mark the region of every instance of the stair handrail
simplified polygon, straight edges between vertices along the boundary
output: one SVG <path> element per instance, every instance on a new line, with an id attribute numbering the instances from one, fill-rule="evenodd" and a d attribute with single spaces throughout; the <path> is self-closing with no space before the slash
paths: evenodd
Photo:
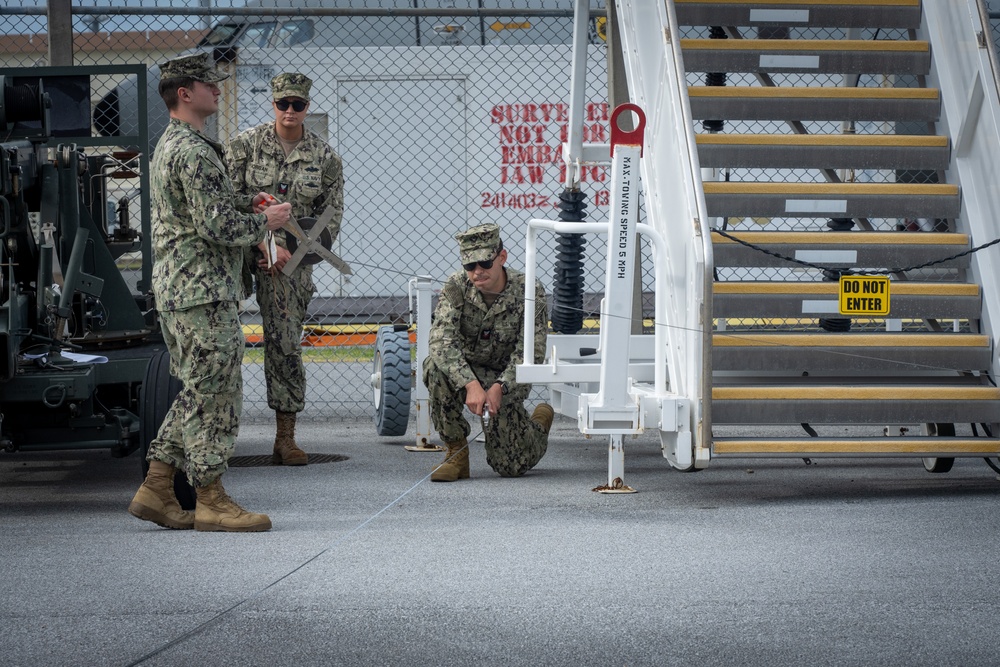
<path id="1" fill-rule="evenodd" d="M 1000 152 L 1000 87 L 996 54 L 993 47 L 989 22 L 980 0 L 964 0 L 956 3 L 923 2 L 924 18 L 919 32 L 930 45 L 934 60 L 927 84 L 939 88 L 942 104 L 941 130 L 951 138 L 952 154 L 948 180 L 960 183 L 963 192 L 960 219 L 974 247 L 1000 237 L 1000 193 L 997 186 L 996 157 Z M 973 254 L 970 271 L 972 279 L 981 286 L 983 332 L 991 334 L 994 350 L 1000 346 L 1000 247 L 994 247 Z M 997 377 L 998 361 L 994 354 L 992 374 Z"/>
<path id="2" fill-rule="evenodd" d="M 712 319 L 712 243 L 680 44 L 680 33 L 672 0 L 616 0 L 625 67 L 631 101 L 646 111 L 647 122 L 641 164 L 647 222 L 665 240 L 669 275 L 667 299 L 666 322 L 670 362 L 681 367 L 671 371 L 671 391 L 690 400 L 692 408 L 690 430 L 694 437 L 695 463 L 707 463 L 711 437 Z"/>

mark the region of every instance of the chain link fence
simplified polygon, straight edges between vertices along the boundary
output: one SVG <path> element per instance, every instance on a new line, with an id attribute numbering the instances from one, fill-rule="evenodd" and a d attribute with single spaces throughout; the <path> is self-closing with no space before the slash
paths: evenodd
<path id="1" fill-rule="evenodd" d="M 376 0 L 326 3 L 311 0 L 251 1 L 166 0 L 82 6 L 74 0 L 71 19 L 74 65 L 145 64 L 148 68 L 150 149 L 166 124 L 167 114 L 156 92 L 159 63 L 195 49 L 208 50 L 233 76 L 221 85 L 223 98 L 208 131 L 223 141 L 254 125 L 273 121 L 269 80 L 282 71 L 302 71 L 315 81 L 306 125 L 324 137 L 344 160 L 345 210 L 341 233 L 332 249 L 352 266 L 353 275 L 345 276 L 323 262 L 314 266 L 315 294 L 302 338 L 308 379 L 306 418 L 357 418 L 373 414 L 371 377 L 374 339 L 379 325 L 411 322 L 407 283 L 415 275 L 428 275 L 441 282 L 458 267 L 454 233 L 483 222 L 500 222 L 513 267 L 523 269 L 523 241 L 528 218 L 556 218 L 563 171 L 560 146 L 567 133 L 573 15 L 573 1 L 386 2 Z M 0 67 L 18 67 L 48 64 L 48 18 L 44 2 L 13 0 L 0 9 Z M 111 75 L 92 79 L 95 133 L 114 136 L 135 133 L 138 117 L 136 81 L 128 77 Z M 603 39 L 603 1 L 592 0 L 585 142 L 608 142 L 606 51 Z M 244 367 L 244 417 L 268 420 L 259 319 L 254 298 L 242 304 L 248 347 Z M 604 237 L 596 237 L 587 246 L 586 304 L 595 313 L 604 278 Z M 607 169 L 585 169 L 586 220 L 607 219 Z M 550 294 L 555 245 L 546 238 L 537 272 Z M 137 181 L 111 181 L 112 204 L 123 197 L 138 202 Z M 123 264 L 138 274 L 141 257 L 123 257 Z"/>
<path id="2" fill-rule="evenodd" d="M 338 2 L 336 10 L 312 0 L 158 0 L 155 4 L 126 0 L 117 6 L 73 6 L 71 20 L 75 65 L 142 64 L 150 66 L 149 123 L 153 142 L 167 119 L 155 89 L 157 64 L 193 49 L 209 49 L 234 76 L 224 84 L 222 110 L 209 129 L 222 141 L 247 128 L 271 120 L 268 80 L 281 71 L 303 71 L 316 82 L 307 125 L 326 138 L 343 159 L 345 171 L 345 216 L 334 251 L 350 263 L 355 275 L 345 277 L 323 263 L 314 267 L 317 290 L 302 339 L 309 379 L 305 418 L 358 418 L 372 414 L 371 363 L 377 326 L 415 321 L 407 296 L 408 279 L 421 273 L 442 282 L 457 266 L 453 233 L 488 220 L 501 223 L 514 268 L 521 269 L 525 223 L 532 217 L 555 218 L 563 170 L 560 147 L 567 129 L 573 1 Z M 48 19 L 43 1 L 9 0 L 0 10 L 0 67 L 46 65 L 48 50 Z M 608 141 L 607 72 L 602 0 L 591 0 L 585 142 Z M 135 80 L 113 75 L 94 80 L 95 132 L 112 135 L 132 133 L 137 119 Z M 244 368 L 246 418 L 268 418 L 258 315 L 253 298 L 244 303 L 243 317 L 249 345 Z M 875 74 L 847 80 L 839 75 L 773 74 L 774 86 L 849 85 L 868 87 L 909 87 L 923 84 L 917 78 Z M 743 37 L 890 40 L 912 39 L 905 30 L 744 30 Z M 592 237 L 586 246 L 585 303 L 588 318 L 596 314 L 604 276 L 604 237 Z M 584 169 L 585 219 L 607 219 L 609 174 L 603 166 Z M 805 123 L 809 133 L 926 134 L 934 129 L 894 123 Z M 720 170 L 718 178 L 733 181 L 785 180 L 807 182 L 824 180 L 817 170 L 734 169 Z M 820 270 L 719 269 L 718 280 L 825 280 Z M 937 182 L 933 171 L 841 170 L 841 180 L 859 182 Z M 954 228 L 952 220 L 870 219 L 873 230 L 926 231 Z M 805 230 L 802 219 L 716 220 L 725 229 Z M 790 133 L 785 123 L 727 121 L 721 130 L 730 133 Z M 537 272 L 550 294 L 556 245 L 546 238 Z M 725 85 L 765 85 L 753 74 L 728 74 Z M 1000 1 L 989 0 L 994 42 L 1000 41 Z M 132 181 L 120 181 L 115 197 L 136 200 L 139 192 Z M 922 279 L 955 280 L 960 276 L 946 269 L 930 269 Z M 713 73 L 690 72 L 689 84 L 702 86 Z M 705 28 L 690 28 L 682 37 L 712 37 Z M 643 283 L 647 293 L 653 280 L 646 265 Z M 647 295 L 643 316 L 650 317 L 653 305 Z M 855 322 L 855 330 L 882 324 Z M 699 121 L 695 132 L 710 131 Z"/>

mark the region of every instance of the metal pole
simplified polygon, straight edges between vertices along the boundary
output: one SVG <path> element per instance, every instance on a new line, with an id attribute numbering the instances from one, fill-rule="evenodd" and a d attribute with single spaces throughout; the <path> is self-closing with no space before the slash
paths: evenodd
<path id="1" fill-rule="evenodd" d="M 47 9 L 49 61 L 50 66 L 70 66 L 74 65 L 73 50 L 73 40 L 71 0 L 48 0 Z"/>
<path id="2" fill-rule="evenodd" d="M 444 451 L 444 448 L 430 443 L 433 430 L 430 415 L 429 392 L 421 377 L 424 360 L 429 356 L 429 338 L 432 321 L 432 312 L 433 282 L 430 276 L 417 276 L 409 280 L 410 305 L 412 314 L 413 293 L 416 292 L 416 310 L 417 314 L 416 333 L 416 344 L 417 350 L 415 371 L 412 376 L 411 394 L 416 410 L 416 436 L 414 445 L 404 446 L 407 451 Z"/>
<path id="3" fill-rule="evenodd" d="M 616 3 L 612 1 L 607 3 L 607 56 L 608 96 L 610 109 L 615 109 L 620 105 L 630 102 L 628 84 L 624 61 Z M 638 335 L 643 333 L 642 253 L 637 253 L 633 275 L 633 296 L 631 333 Z M 627 132 L 634 129 L 632 114 L 624 114 L 620 118 L 621 129 Z"/>
<path id="4" fill-rule="evenodd" d="M 213 17 L 209 15 L 204 15 L 202 23 L 205 30 L 211 29 L 212 25 Z M 212 0 L 199 0 L 200 7 L 211 10 L 212 6 Z"/>
<path id="5" fill-rule="evenodd" d="M 577 0 L 574 18 L 570 96 L 570 106 L 568 122 L 568 154 L 564 156 L 566 160 L 566 173 L 563 186 L 568 189 L 578 189 L 580 178 L 580 163 L 582 156 L 583 135 L 588 40 L 588 15 L 585 0 Z"/>

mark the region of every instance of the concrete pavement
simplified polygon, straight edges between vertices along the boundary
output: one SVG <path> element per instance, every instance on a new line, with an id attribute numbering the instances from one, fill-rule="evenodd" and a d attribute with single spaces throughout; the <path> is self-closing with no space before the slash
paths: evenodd
<path id="1" fill-rule="evenodd" d="M 0 608 L 3 665 L 12 665 L 507 665 L 996 665 L 995 633 L 1000 607 L 994 588 L 1000 542 L 997 475 L 980 460 L 961 460 L 945 475 L 928 475 L 916 459 L 821 460 L 809 467 L 799 460 L 718 462 L 694 475 L 670 471 L 653 437 L 626 442 L 626 480 L 639 494 L 602 496 L 589 490 L 606 481 L 606 440 L 586 440 L 564 419 L 557 421 L 546 458 L 521 480 L 500 479 L 487 467 L 481 445 L 472 448 L 472 480 L 434 485 L 425 476 L 442 455 L 405 452 L 409 438 L 379 439 L 369 422 L 303 423 L 297 432 L 307 451 L 348 456 L 346 461 L 295 468 L 270 467 L 233 468 L 223 480 L 229 493 L 250 510 L 269 512 L 275 527 L 271 533 L 235 535 L 163 530 L 129 516 L 125 509 L 140 480 L 137 458 L 111 459 L 105 451 L 0 454 L 0 549 L 5 567 Z M 251 423 L 242 428 L 237 455 L 268 454 L 273 427 Z"/>

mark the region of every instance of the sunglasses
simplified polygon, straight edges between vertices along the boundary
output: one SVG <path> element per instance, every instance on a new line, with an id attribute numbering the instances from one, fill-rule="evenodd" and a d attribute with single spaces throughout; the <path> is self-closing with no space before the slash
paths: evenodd
<path id="1" fill-rule="evenodd" d="M 482 261 L 467 263 L 462 265 L 465 271 L 469 272 L 474 271 L 477 265 L 483 269 L 488 270 L 492 268 L 502 249 L 502 247 L 491 259 Z"/>
<path id="2" fill-rule="evenodd" d="M 287 111 L 290 105 L 295 112 L 300 112 L 304 111 L 309 102 L 298 100 L 291 101 L 286 99 L 275 100 L 274 103 L 278 110 L 283 111 Z"/>

